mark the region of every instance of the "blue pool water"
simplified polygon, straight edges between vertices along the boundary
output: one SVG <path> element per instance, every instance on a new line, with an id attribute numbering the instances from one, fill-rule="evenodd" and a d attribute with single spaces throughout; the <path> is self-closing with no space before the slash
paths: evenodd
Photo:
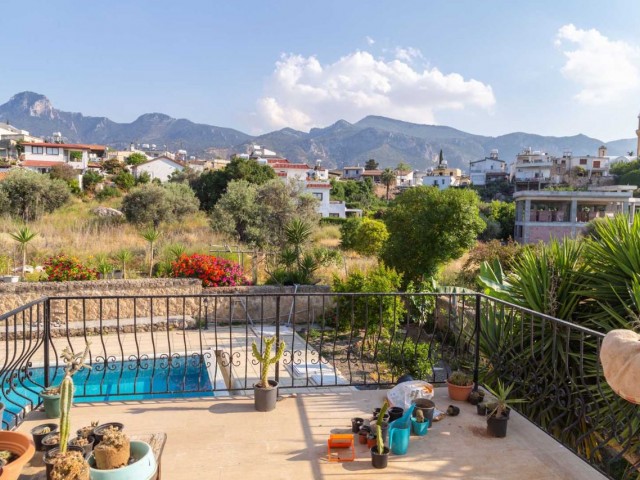
<path id="1" fill-rule="evenodd" d="M 73 376 L 75 387 L 74 403 L 121 401 L 143 400 L 165 398 L 180 398 L 210 396 L 214 395 L 206 363 L 200 363 L 197 358 L 189 357 L 172 358 L 171 366 L 166 358 L 148 359 L 141 359 L 139 363 L 135 361 L 110 361 L 105 369 L 104 364 L 94 363 L 92 369 L 79 371 Z M 5 405 L 6 409 L 3 418 L 4 427 L 14 424 L 16 419 L 15 413 L 20 413 L 25 406 L 38 404 L 38 394 L 44 383 L 44 368 L 31 368 L 28 375 L 21 373 L 19 377 L 12 380 L 13 388 L 8 388 L 6 379 L 0 394 L 0 399 Z M 50 369 L 51 385 L 58 385 L 65 374 L 62 367 Z M 211 361 L 205 358 L 204 362 Z"/>

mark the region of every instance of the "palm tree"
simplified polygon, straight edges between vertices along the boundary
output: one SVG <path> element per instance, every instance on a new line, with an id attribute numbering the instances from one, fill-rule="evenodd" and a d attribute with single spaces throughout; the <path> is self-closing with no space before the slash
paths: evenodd
<path id="1" fill-rule="evenodd" d="M 126 280 L 126 267 L 127 263 L 133 259 L 133 254 L 130 250 L 126 249 L 120 249 L 114 256 L 115 260 L 121 263 L 122 267 L 122 278 Z"/>
<path id="2" fill-rule="evenodd" d="M 22 276 L 24 277 L 26 265 L 26 254 L 27 244 L 39 234 L 31 231 L 28 226 L 24 226 L 15 232 L 9 234 L 15 241 L 19 243 L 19 247 L 22 254 Z"/>
<path id="3" fill-rule="evenodd" d="M 159 238 L 162 234 L 154 227 L 150 227 L 141 231 L 140 234 L 149 244 L 150 248 L 149 271 L 149 277 L 152 277 L 153 272 L 154 254 L 154 244 Z"/>
<path id="4" fill-rule="evenodd" d="M 395 181 L 396 177 L 396 175 L 394 171 L 390 168 L 385 168 L 385 169 L 381 174 L 381 179 L 382 183 L 386 186 L 386 197 L 387 203 L 389 200 L 389 189 L 391 184 Z"/>

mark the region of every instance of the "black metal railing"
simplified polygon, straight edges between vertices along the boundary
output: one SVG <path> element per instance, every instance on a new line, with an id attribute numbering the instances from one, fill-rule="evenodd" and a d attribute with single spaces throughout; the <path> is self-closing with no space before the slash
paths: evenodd
<path id="1" fill-rule="evenodd" d="M 467 371 L 477 383 L 495 390 L 499 380 L 514 387 L 512 396 L 526 400 L 515 407 L 527 418 L 611 478 L 626 478 L 636 474 L 639 424 L 638 408 L 613 395 L 604 379 L 598 357 L 603 334 L 480 294 L 453 290 L 447 293 L 324 293 L 234 294 L 177 296 L 55 297 L 38 300 L 0 317 L 0 335 L 5 354 L 0 371 L 4 401 L 8 410 L 4 422 L 7 427 L 19 423 L 26 412 L 39 404 L 38 392 L 44 387 L 58 384 L 62 377 L 61 352 L 65 347 L 78 351 L 89 341 L 91 369 L 79 372 L 75 378 L 77 401 L 94 401 L 156 398 L 166 396 L 199 396 L 227 392 L 246 393 L 258 381 L 259 369 L 250 349 L 254 341 L 262 349 L 264 337 L 275 336 L 286 344 L 284 355 L 271 373 L 284 389 L 333 387 L 380 388 L 394 385 L 405 374 L 442 385 L 453 370 Z"/>

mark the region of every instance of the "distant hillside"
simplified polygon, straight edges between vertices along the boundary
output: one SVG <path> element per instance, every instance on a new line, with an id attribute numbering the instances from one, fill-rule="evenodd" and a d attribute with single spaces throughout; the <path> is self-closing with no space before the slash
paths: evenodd
<path id="1" fill-rule="evenodd" d="M 476 135 L 445 126 L 415 124 L 379 116 L 369 116 L 353 124 L 341 119 L 327 128 L 314 128 L 308 133 L 287 128 L 257 136 L 252 136 L 233 129 L 194 123 L 185 119 L 176 119 L 160 113 L 143 114 L 132 123 L 116 123 L 105 117 L 86 117 L 79 113 L 71 113 L 55 109 L 47 97 L 31 92 L 23 92 L 14 96 L 6 103 L 0 106 L 0 121 L 7 121 L 36 135 L 49 136 L 58 130 L 70 142 L 98 143 L 121 148 L 132 142 L 165 145 L 171 150 L 183 148 L 196 155 L 228 157 L 231 153 L 248 152 L 252 144 L 260 144 L 294 161 L 313 163 L 320 158 L 327 167 L 343 167 L 347 165 L 363 164 L 370 158 L 376 159 L 383 168 L 405 162 L 418 169 L 424 169 L 434 165 L 434 159 L 441 148 L 451 166 L 467 169 L 470 161 L 485 157 L 493 149 L 499 149 L 499 157 L 511 163 L 517 153 L 528 147 L 559 155 L 567 149 L 578 155 L 595 154 L 602 141 L 582 135 L 567 137 L 548 137 L 518 132 L 495 137 Z M 636 148 L 636 139 L 624 139 L 606 143 L 610 155 L 622 155 Z"/>

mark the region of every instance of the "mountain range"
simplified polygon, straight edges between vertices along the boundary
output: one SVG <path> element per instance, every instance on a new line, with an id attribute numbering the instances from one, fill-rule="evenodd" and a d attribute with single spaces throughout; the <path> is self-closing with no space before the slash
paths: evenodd
<path id="1" fill-rule="evenodd" d="M 500 158 L 510 163 L 520 151 L 527 147 L 559 155 L 568 149 L 577 155 L 596 155 L 599 145 L 607 145 L 609 155 L 624 155 L 636 148 L 636 138 L 623 139 L 605 143 L 600 140 L 583 135 L 556 137 L 517 132 L 494 137 L 471 134 L 447 126 L 421 125 L 379 116 L 368 116 L 355 123 L 340 120 L 326 128 L 312 128 L 308 133 L 287 128 L 257 136 L 253 136 L 234 129 L 195 123 L 185 119 L 176 119 L 161 113 L 146 113 L 130 123 L 117 123 L 106 117 L 93 117 L 56 109 L 46 96 L 32 92 L 21 92 L 0 106 L 0 121 L 9 123 L 34 135 L 47 137 L 59 131 L 67 142 L 103 144 L 116 148 L 126 148 L 131 143 L 165 145 L 169 150 L 186 149 L 190 154 L 205 158 L 226 157 L 234 153 L 246 153 L 255 144 L 261 145 L 295 162 L 305 162 L 312 165 L 319 159 L 324 166 L 340 168 L 349 165 L 364 164 L 370 157 L 379 162 L 381 168 L 394 167 L 400 162 L 406 162 L 418 170 L 433 166 L 440 148 L 450 165 L 467 170 L 469 162 L 487 156 L 492 149 L 498 149 Z"/>

